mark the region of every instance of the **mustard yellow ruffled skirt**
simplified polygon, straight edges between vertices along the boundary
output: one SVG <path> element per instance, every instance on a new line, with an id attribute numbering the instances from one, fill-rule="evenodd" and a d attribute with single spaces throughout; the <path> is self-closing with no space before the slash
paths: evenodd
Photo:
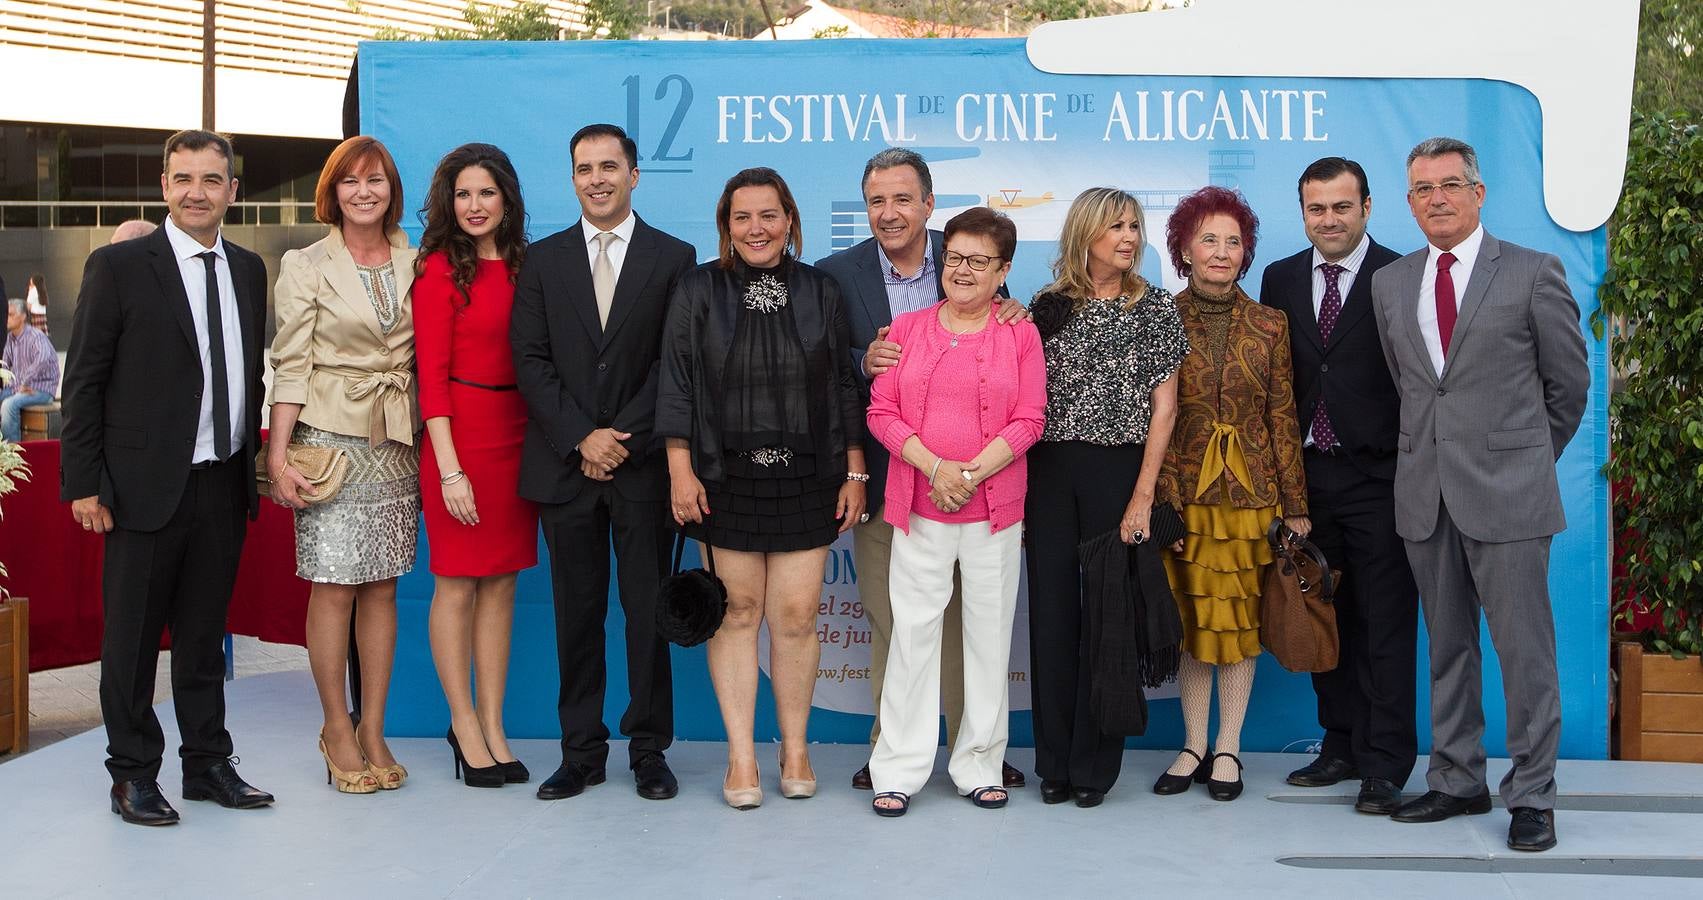
<path id="1" fill-rule="evenodd" d="M 1226 486 L 1234 471 L 1245 471 L 1238 443 L 1230 441 L 1220 484 L 1220 502 L 1216 504 L 1185 503 L 1181 510 L 1186 533 L 1182 552 L 1162 554 L 1183 626 L 1185 650 L 1196 660 L 1213 665 L 1232 664 L 1260 655 L 1259 604 L 1265 567 L 1274 560 L 1265 536 L 1270 521 L 1279 514 L 1276 506 L 1248 509 L 1231 506 Z"/>

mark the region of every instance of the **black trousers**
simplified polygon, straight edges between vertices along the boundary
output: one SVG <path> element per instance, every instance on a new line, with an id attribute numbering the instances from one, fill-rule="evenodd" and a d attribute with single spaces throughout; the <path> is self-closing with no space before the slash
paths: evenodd
<path id="1" fill-rule="evenodd" d="M 1090 677 L 1082 640 L 1084 619 L 1078 543 L 1118 527 L 1139 475 L 1145 445 L 1135 444 L 1109 447 L 1074 441 L 1036 443 L 1028 453 L 1028 482 L 1025 511 L 1032 714 L 1036 747 L 1036 773 L 1043 779 L 1099 791 L 1110 791 L 1120 773 L 1125 736 L 1103 734 L 1089 707 Z"/>
<path id="2" fill-rule="evenodd" d="M 610 575 L 609 548 L 613 540 L 621 605 L 626 619 L 625 630 L 629 703 L 619 727 L 629 739 L 630 760 L 667 749 L 673 738 L 671 666 L 668 645 L 654 630 L 658 584 L 669 566 L 672 535 L 665 522 L 665 500 L 637 502 L 623 497 L 612 482 L 592 482 L 567 503 L 542 505 L 541 517 L 551 561 L 560 683 L 558 706 L 562 734 L 563 760 L 601 768 L 607 762 L 609 731 L 603 720 L 606 685 L 605 633 Z"/>
<path id="3" fill-rule="evenodd" d="M 234 461 L 191 471 L 177 510 L 162 528 L 148 533 L 118 527 L 106 535 L 103 575 L 104 621 L 101 660 L 100 701 L 109 743 L 106 766 L 115 782 L 158 778 L 165 738 L 152 708 L 161 632 L 169 630 L 172 648 L 170 673 L 174 705 L 181 736 L 180 755 L 184 774 L 196 775 L 233 752 L 232 740 L 225 726 L 223 639 L 228 607 L 246 532 L 245 474 L 240 453 Z"/>
<path id="4" fill-rule="evenodd" d="M 1417 747 L 1415 718 L 1418 594 L 1404 545 L 1395 530 L 1393 483 L 1364 474 L 1349 458 L 1308 449 L 1304 453 L 1313 541 L 1322 549 L 1332 568 L 1343 571 L 1335 602 L 1341 650 L 1337 669 L 1313 675 L 1320 724 L 1325 730 L 1321 755 L 1353 762 L 1362 778 L 1386 778 L 1400 787 L 1406 782 L 1416 761 Z"/>

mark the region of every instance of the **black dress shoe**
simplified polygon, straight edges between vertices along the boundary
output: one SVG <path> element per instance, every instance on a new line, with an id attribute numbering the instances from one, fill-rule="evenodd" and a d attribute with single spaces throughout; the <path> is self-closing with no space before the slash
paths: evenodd
<path id="1" fill-rule="evenodd" d="M 114 784 L 111 790 L 111 810 L 128 823 L 153 826 L 176 824 L 179 820 L 179 815 L 165 799 L 157 782 L 151 779 L 137 779 Z"/>
<path id="2" fill-rule="evenodd" d="M 1542 810 L 1530 807 L 1516 807 L 1509 809 L 1512 817 L 1508 833 L 1507 844 L 1511 849 L 1519 851 L 1546 851 L 1556 846 L 1557 841 L 1553 810 Z"/>
<path id="3" fill-rule="evenodd" d="M 872 778 L 867 763 L 853 774 L 851 782 L 854 789 L 861 790 L 873 790 Z"/>
<path id="4" fill-rule="evenodd" d="M 1071 799 L 1072 791 L 1070 784 L 1066 781 L 1057 781 L 1042 779 L 1040 786 L 1040 796 L 1045 804 L 1059 804 Z"/>
<path id="5" fill-rule="evenodd" d="M 1174 795 L 1184 792 L 1194 783 L 1206 783 L 1210 768 L 1197 752 L 1184 747 L 1179 753 L 1179 757 L 1183 754 L 1195 757 L 1197 763 L 1192 773 L 1180 775 L 1167 772 L 1161 774 L 1153 786 L 1153 792 L 1160 795 Z"/>
<path id="6" fill-rule="evenodd" d="M 581 793 L 589 786 L 601 784 L 606 780 L 606 770 L 602 767 L 593 767 L 579 762 L 568 762 L 561 765 L 537 790 L 536 795 L 541 800 L 557 800 L 576 796 Z"/>
<path id="7" fill-rule="evenodd" d="M 633 766 L 637 794 L 645 799 L 664 800 L 675 797 L 678 792 L 678 783 L 661 752 L 645 754 Z"/>
<path id="8" fill-rule="evenodd" d="M 1007 788 L 1021 788 L 1026 786 L 1026 777 L 1020 770 L 1008 763 L 1002 763 L 1002 778 L 1003 786 Z"/>
<path id="9" fill-rule="evenodd" d="M 1290 773 L 1286 779 L 1288 784 L 1304 787 L 1324 787 L 1334 785 L 1344 780 L 1358 778 L 1355 766 L 1346 760 L 1321 755 L 1309 764 Z"/>
<path id="10" fill-rule="evenodd" d="M 1209 795 L 1215 800 L 1222 801 L 1233 801 L 1243 792 L 1244 784 L 1240 774 L 1244 766 L 1236 755 L 1227 753 L 1214 753 L 1202 767 L 1210 769 L 1211 762 L 1221 757 L 1229 759 L 1236 764 L 1237 772 L 1236 778 L 1232 781 L 1222 781 L 1208 777 L 1206 784 Z"/>
<path id="11" fill-rule="evenodd" d="M 1105 792 L 1089 788 L 1073 787 L 1071 791 L 1076 806 L 1083 808 L 1097 807 L 1103 803 L 1105 796 Z"/>
<path id="12" fill-rule="evenodd" d="M 1387 779 L 1372 777 L 1363 780 L 1354 806 L 1355 810 L 1362 813 L 1391 816 L 1401 804 L 1401 795 L 1399 787 Z"/>
<path id="13" fill-rule="evenodd" d="M 251 786 L 238 775 L 234 767 L 233 760 L 222 759 L 215 762 L 199 775 L 185 775 L 183 779 L 182 795 L 185 800 L 212 800 L 224 807 L 234 809 L 250 809 L 271 805 L 274 801 L 274 796 Z"/>
<path id="14" fill-rule="evenodd" d="M 1488 791 L 1469 797 L 1458 797 L 1436 790 L 1431 790 L 1420 797 L 1401 805 L 1391 815 L 1392 819 L 1399 822 L 1414 823 L 1439 822 L 1458 815 L 1476 815 L 1490 812 L 1492 805 Z"/>

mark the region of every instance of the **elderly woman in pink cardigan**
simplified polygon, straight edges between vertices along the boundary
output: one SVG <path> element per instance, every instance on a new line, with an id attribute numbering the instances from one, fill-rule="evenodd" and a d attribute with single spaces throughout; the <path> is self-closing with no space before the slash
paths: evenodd
<path id="1" fill-rule="evenodd" d="M 942 263 L 944 301 L 894 319 L 889 338 L 903 347 L 900 363 L 874 380 L 868 415 L 871 431 L 898 459 L 888 472 L 884 516 L 894 527 L 890 581 L 893 631 L 880 707 L 880 737 L 869 763 L 877 815 L 904 815 L 911 798 L 930 778 L 937 738 L 943 614 L 953 591 L 953 568 L 961 570 L 964 708 L 948 771 L 959 793 L 985 809 L 1006 804 L 1001 768 L 1008 738 L 1008 666 L 1019 571 L 1026 474 L 1024 454 L 1042 434 L 1046 397 L 1045 370 L 1038 331 L 1028 320 L 1002 326 L 993 319 L 993 299 L 1010 271 L 1017 231 L 1008 217 L 979 206 L 956 216 L 946 224 Z"/>

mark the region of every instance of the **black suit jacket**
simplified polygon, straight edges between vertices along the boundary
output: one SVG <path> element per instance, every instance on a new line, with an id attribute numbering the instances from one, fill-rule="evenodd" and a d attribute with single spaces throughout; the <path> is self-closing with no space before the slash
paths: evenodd
<path id="1" fill-rule="evenodd" d="M 625 443 L 629 459 L 614 470 L 614 484 L 624 497 L 635 500 L 661 500 L 667 496 L 666 471 L 653 433 L 661 339 L 671 294 L 680 278 L 696 264 L 693 246 L 654 228 L 635 216 L 635 228 L 620 271 L 606 329 L 600 325 L 582 223 L 533 243 L 518 276 L 510 332 L 519 389 L 529 410 L 519 486 L 520 495 L 538 502 L 563 503 L 577 496 L 587 482 L 576 446 L 594 429 L 608 427 L 633 435 Z"/>
<path id="2" fill-rule="evenodd" d="M 1320 398 L 1325 399 L 1333 431 L 1355 465 L 1365 474 L 1393 481 L 1399 428 L 1399 398 L 1384 359 L 1372 308 L 1371 287 L 1374 273 L 1400 256 L 1373 240 L 1348 294 L 1328 344 L 1322 340 L 1312 298 L 1312 248 L 1269 264 L 1263 272 L 1259 302 L 1283 311 L 1289 320 L 1295 394 L 1302 438 L 1307 437 Z"/>
<path id="3" fill-rule="evenodd" d="M 198 427 L 203 383 L 199 345 L 180 269 L 164 227 L 145 237 L 96 249 L 87 261 L 74 315 L 63 388 L 64 422 L 61 440 L 61 496 L 67 501 L 95 495 L 112 510 L 117 527 L 149 532 L 164 527 L 178 506 L 190 469 Z M 246 412 L 240 457 L 244 472 L 253 472 L 262 416 L 262 355 L 267 275 L 260 256 L 224 240 L 239 312 Z M 254 477 L 243 478 L 251 519 L 259 510 Z"/>

